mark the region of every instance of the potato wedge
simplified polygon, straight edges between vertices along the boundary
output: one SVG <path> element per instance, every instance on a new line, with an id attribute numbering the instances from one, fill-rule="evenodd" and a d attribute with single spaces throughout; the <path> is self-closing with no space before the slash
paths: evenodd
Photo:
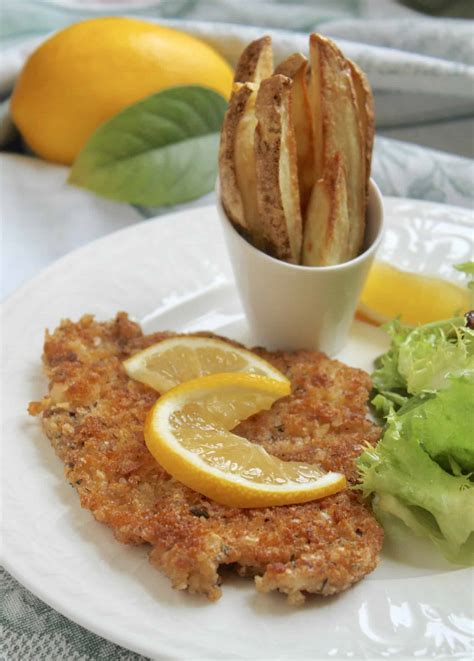
<path id="1" fill-rule="evenodd" d="M 244 87 L 250 91 L 244 110 L 237 127 L 234 156 L 234 160 L 237 186 L 243 203 L 244 216 L 246 225 L 246 235 L 256 247 L 263 249 L 263 232 L 258 201 L 256 178 L 255 143 L 257 120 L 255 112 L 255 106 L 259 87 L 255 84 L 245 83 Z"/>
<path id="2" fill-rule="evenodd" d="M 353 83 L 355 91 L 362 131 L 365 161 L 366 165 L 365 169 L 366 181 L 366 198 L 368 195 L 368 189 L 371 170 L 371 165 L 375 127 L 375 117 L 373 96 L 370 85 L 363 71 L 351 60 L 347 60 L 350 68 Z"/>
<path id="3" fill-rule="evenodd" d="M 295 53 L 282 62 L 275 70 L 275 74 L 280 74 L 292 79 L 293 83 L 291 96 L 292 116 L 296 142 L 298 173 L 301 207 L 303 219 L 315 180 L 313 129 L 309 96 L 307 81 L 308 61 L 306 57 L 299 53 Z"/>
<path id="4" fill-rule="evenodd" d="M 271 39 L 268 35 L 249 44 L 240 57 L 235 73 L 233 90 L 222 128 L 219 155 L 219 166 L 221 197 L 224 209 L 233 223 L 244 233 L 252 237 L 252 243 L 261 247 L 261 233 L 258 220 L 259 216 L 257 204 L 254 147 L 254 138 L 256 123 L 254 108 L 259 81 L 264 77 L 271 76 L 273 68 L 273 59 Z"/>
<path id="5" fill-rule="evenodd" d="M 302 243 L 302 223 L 297 168 L 296 143 L 291 112 L 291 94 L 292 80 L 281 75 L 275 75 L 261 82 L 257 95 L 255 109 L 257 124 L 255 135 L 255 151 L 257 200 L 261 226 L 266 250 L 275 257 L 294 263 L 299 263 Z"/>
<path id="6" fill-rule="evenodd" d="M 241 121 L 245 113 L 248 100 L 254 92 L 251 87 L 243 85 L 232 93 L 222 126 L 219 153 L 220 192 L 222 204 L 231 221 L 242 230 L 249 231 L 249 225 L 246 218 L 244 201 L 239 184 L 239 180 L 235 155 L 238 131 L 241 126 Z M 253 139 L 250 152 L 253 161 Z M 239 172 L 243 167 L 239 165 Z"/>
<path id="7" fill-rule="evenodd" d="M 234 82 L 247 83 L 257 83 L 273 74 L 273 61 L 272 42 L 270 36 L 265 36 L 250 43 L 243 51 L 238 61 L 234 75 Z"/>
<path id="8" fill-rule="evenodd" d="M 365 229 L 366 175 L 366 161 L 356 97 L 349 66 L 339 50 L 333 42 L 319 35 L 311 34 L 310 42 L 311 76 L 310 83 L 315 141 L 321 140 L 323 146 L 315 144 L 316 171 L 320 178 L 324 178 L 326 169 L 336 154 L 340 154 L 341 166 L 344 170 L 347 186 L 347 206 L 350 223 L 348 250 L 345 259 L 350 259 L 356 256 L 362 247 Z"/>
<path id="9" fill-rule="evenodd" d="M 280 63 L 275 69 L 273 73 L 276 74 L 283 75 L 293 80 L 296 74 L 305 63 L 307 63 L 307 58 L 301 53 L 293 53 Z"/>
<path id="10" fill-rule="evenodd" d="M 347 202 L 347 189 L 345 172 L 340 154 L 336 154 L 326 169 L 324 178 L 317 181 L 314 186 L 308 206 L 303 238 L 302 264 L 308 266 L 324 266 L 338 264 L 346 261 L 347 248 L 350 226 Z"/>
<path id="11" fill-rule="evenodd" d="M 312 132 L 314 153 L 313 157 L 314 171 L 314 182 L 324 177 L 324 154 L 323 125 L 328 123 L 324 118 L 326 114 L 322 99 L 322 71 L 319 45 L 317 39 L 317 35 L 310 35 L 310 70 L 308 90 L 312 123 Z"/>

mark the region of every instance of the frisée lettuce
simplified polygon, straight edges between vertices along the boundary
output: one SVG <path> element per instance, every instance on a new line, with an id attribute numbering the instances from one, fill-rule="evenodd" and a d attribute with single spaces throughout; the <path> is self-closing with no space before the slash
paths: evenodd
<path id="1" fill-rule="evenodd" d="M 389 532 L 401 521 L 417 535 L 428 537 L 450 561 L 460 564 L 474 565 L 474 330 L 468 327 L 464 316 L 411 328 L 394 321 L 387 327 L 392 339 L 389 351 L 379 359 L 373 377 L 374 388 L 378 391 L 373 401 L 377 413 L 386 418 L 386 429 L 376 448 L 368 447 L 358 460 L 362 492 L 367 497 L 371 496 L 375 515 Z"/>
<path id="2" fill-rule="evenodd" d="M 466 327 L 464 317 L 457 317 L 452 319 L 428 324 L 414 328 L 403 326 L 397 319 L 386 326 L 392 341 L 389 351 L 378 359 L 375 372 L 372 374 L 374 387 L 379 393 L 373 401 L 376 411 L 386 416 L 392 407 L 396 409 L 406 403 L 411 396 L 441 390 L 446 386 L 451 376 L 459 374 L 467 374 L 474 371 L 474 331 Z"/>

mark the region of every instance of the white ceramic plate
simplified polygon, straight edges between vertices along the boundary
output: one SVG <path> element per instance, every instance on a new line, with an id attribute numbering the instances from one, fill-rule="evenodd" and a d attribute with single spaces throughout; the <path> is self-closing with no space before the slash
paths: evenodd
<path id="1" fill-rule="evenodd" d="M 310 598 L 302 609 L 289 608 L 282 595 L 258 595 L 250 580 L 230 579 L 224 583 L 222 599 L 217 603 L 171 590 L 168 580 L 147 563 L 147 550 L 117 544 L 108 528 L 94 521 L 90 513 L 81 509 L 76 495 L 63 478 L 63 466 L 40 431 L 38 421 L 27 416 L 26 405 L 47 391 L 40 364 L 44 328 L 54 328 L 62 317 L 76 319 L 86 311 L 108 320 L 119 310 L 126 310 L 149 331 L 160 328 L 191 331 L 208 328 L 251 343 L 237 298 L 214 207 L 205 207 L 159 218 L 124 230 L 91 244 L 57 262 L 11 297 L 3 308 L 4 396 L 2 445 L 3 553 L 5 567 L 24 585 L 51 606 L 92 631 L 130 649 L 158 659 L 289 659 L 471 656 L 473 635 L 471 571 L 448 564 L 426 545 L 410 537 L 402 544 L 385 546 L 382 561 L 374 573 L 346 593 L 328 599 Z M 390 199 L 386 201 L 387 231 L 381 255 L 400 265 L 461 280 L 463 276 L 452 273 L 449 265 L 471 258 L 472 215 L 465 210 L 427 203 Z M 387 347 L 383 332 L 356 322 L 349 343 L 339 357 L 348 363 L 371 370 L 373 358 Z"/>

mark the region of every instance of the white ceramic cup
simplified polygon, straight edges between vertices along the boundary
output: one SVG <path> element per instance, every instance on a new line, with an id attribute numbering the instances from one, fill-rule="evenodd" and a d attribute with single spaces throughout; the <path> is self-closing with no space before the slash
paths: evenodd
<path id="1" fill-rule="evenodd" d="M 345 344 L 361 292 L 382 237 L 383 221 L 383 207 L 381 193 L 372 179 L 370 183 L 364 250 L 359 256 L 347 262 L 333 266 L 313 267 L 294 265 L 274 258 L 255 248 L 239 234 L 227 217 L 220 201 L 219 181 L 216 186 L 218 212 L 222 225 L 239 295 L 255 342 L 269 349 L 293 350 L 302 349 L 320 350 L 329 355 L 337 354 Z"/>

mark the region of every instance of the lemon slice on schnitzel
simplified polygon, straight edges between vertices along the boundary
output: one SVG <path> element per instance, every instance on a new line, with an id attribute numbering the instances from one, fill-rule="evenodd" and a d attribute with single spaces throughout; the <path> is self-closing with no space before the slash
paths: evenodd
<path id="1" fill-rule="evenodd" d="M 217 373 L 243 372 L 266 376 L 288 384 L 287 378 L 269 363 L 250 351 L 217 338 L 190 335 L 171 337 L 163 340 L 135 354 L 123 363 L 128 376 L 153 388 L 162 394 L 180 383 L 199 377 Z"/>
<path id="2" fill-rule="evenodd" d="M 347 485 L 344 475 L 337 473 L 326 473 L 317 466 L 298 462 L 288 462 L 271 455 L 263 448 L 231 432 L 239 422 L 260 411 L 269 409 L 276 400 L 290 394 L 291 388 L 289 382 L 254 374 L 218 373 L 189 381 L 170 390 L 158 400 L 148 415 L 145 427 L 145 441 L 150 452 L 164 469 L 185 485 L 224 505 L 238 507 L 260 507 L 300 503 L 324 497 L 342 490 Z"/>

